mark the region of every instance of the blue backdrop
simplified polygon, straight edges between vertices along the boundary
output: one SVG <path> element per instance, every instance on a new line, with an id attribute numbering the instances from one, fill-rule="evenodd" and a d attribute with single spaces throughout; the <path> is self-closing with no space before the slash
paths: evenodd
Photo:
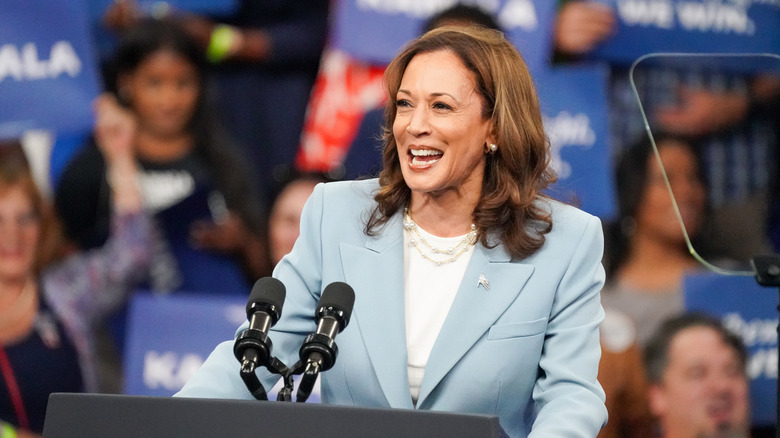
<path id="1" fill-rule="evenodd" d="M 614 8 L 618 23 L 618 32 L 593 52 L 592 57 L 619 63 L 630 63 L 642 55 L 655 52 L 716 53 L 780 53 L 780 3 L 750 0 L 739 1 L 727 0 L 599 0 Z"/>
<path id="2" fill-rule="evenodd" d="M 336 4 L 334 23 L 332 34 L 333 44 L 358 59 L 382 65 L 387 64 L 404 44 L 420 34 L 425 21 L 432 15 L 457 3 L 455 0 L 420 1 L 377 0 L 338 0 Z M 522 54 L 533 72 L 545 67 L 549 62 L 551 51 L 551 31 L 555 16 L 556 2 L 551 0 L 474 0 L 466 3 L 476 5 L 495 15 L 500 25 Z"/>
<path id="3" fill-rule="evenodd" d="M 607 120 L 606 84 L 608 72 L 605 67 L 594 66 L 575 68 L 561 68 L 541 72 L 535 76 L 546 131 L 550 139 L 554 166 L 558 170 L 559 182 L 550 195 L 565 201 L 573 194 L 580 200 L 582 209 L 603 219 L 610 219 L 615 213 L 614 189 Z"/>
<path id="4" fill-rule="evenodd" d="M 93 51 L 89 37 L 86 11 L 82 1 L 22 0 L 5 0 L 0 15 L 0 137 L 6 138 L 17 137 L 23 132 L 30 129 L 49 129 L 71 131 L 79 131 L 92 124 L 91 101 L 98 93 L 98 83 Z"/>
<path id="5" fill-rule="evenodd" d="M 247 295 L 204 295 L 194 294 L 156 295 L 146 292 L 138 292 L 131 299 L 128 320 L 127 340 L 124 353 L 125 381 L 124 393 L 132 395 L 170 396 L 179 391 L 187 380 L 202 364 L 214 348 L 221 342 L 233 339 L 237 328 L 247 320 L 246 309 Z M 320 401 L 319 381 L 306 402 L 315 403 Z M 275 400 L 280 383 L 267 393 L 269 400 Z M 236 359 L 236 374 L 240 369 L 240 364 Z M 300 376 L 295 376 L 295 383 L 300 382 Z M 273 342 L 273 332 L 269 336 Z"/>

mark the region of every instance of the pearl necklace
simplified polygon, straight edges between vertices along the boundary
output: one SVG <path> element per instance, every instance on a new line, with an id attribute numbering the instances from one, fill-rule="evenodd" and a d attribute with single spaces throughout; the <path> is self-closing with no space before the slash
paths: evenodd
<path id="1" fill-rule="evenodd" d="M 458 243 L 453 246 L 443 249 L 438 248 L 430 243 L 423 237 L 417 224 L 413 221 L 407 208 L 404 209 L 404 229 L 409 233 L 410 243 L 424 259 L 428 260 L 438 266 L 456 261 L 458 257 L 468 250 L 470 246 L 475 244 L 477 232 L 475 224 L 471 224 L 471 229 Z M 427 247 L 431 255 L 426 254 L 420 246 L 420 242 Z M 447 256 L 443 258 L 433 258 L 432 256 L 438 254 Z"/>

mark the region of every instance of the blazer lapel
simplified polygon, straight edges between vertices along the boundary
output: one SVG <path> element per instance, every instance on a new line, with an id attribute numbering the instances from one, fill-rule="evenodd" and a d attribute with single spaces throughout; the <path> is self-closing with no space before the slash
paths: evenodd
<path id="1" fill-rule="evenodd" d="M 478 245 L 473 254 L 451 308 L 431 352 L 425 373 L 417 406 L 421 406 L 436 386 L 474 344 L 479 341 L 505 310 L 516 298 L 534 270 L 533 266 L 520 263 L 510 263 L 510 258 L 500 245 L 490 250 Z"/>
<path id="2" fill-rule="evenodd" d="M 403 254 L 403 239 L 400 215 L 396 215 L 387 223 L 380 235 L 368 238 L 364 247 L 345 244 L 340 244 L 340 249 L 346 283 L 351 285 L 356 292 L 353 319 L 359 328 L 376 375 L 390 407 L 413 408 L 409 392 L 407 372 L 407 354 L 404 315 Z"/>

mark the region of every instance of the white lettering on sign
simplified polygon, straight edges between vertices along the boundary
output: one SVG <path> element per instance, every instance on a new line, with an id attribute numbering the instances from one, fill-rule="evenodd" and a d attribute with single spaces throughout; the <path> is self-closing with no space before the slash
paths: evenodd
<path id="1" fill-rule="evenodd" d="M 746 348 L 750 349 L 747 366 L 747 374 L 750 379 L 766 378 L 771 379 L 777 379 L 778 373 L 778 353 L 777 349 L 778 335 L 777 330 L 778 320 L 771 318 L 766 319 L 756 318 L 746 320 L 737 312 L 725 314 L 722 319 L 724 327 L 736 334 L 740 337 Z"/>
<path id="2" fill-rule="evenodd" d="M 539 24 L 535 6 L 531 0 L 509 0 L 498 15 L 498 20 L 503 28 L 508 29 L 520 28 L 529 32 L 535 30 Z"/>
<path id="3" fill-rule="evenodd" d="M 82 63 L 72 45 L 66 41 L 58 41 L 50 49 L 48 58 L 41 58 L 38 47 L 33 43 L 28 43 L 18 47 L 13 44 L 7 44 L 0 46 L 0 83 L 7 78 L 11 78 L 17 81 L 26 81 L 48 79 L 53 79 L 65 74 L 71 77 L 75 77 L 81 72 Z"/>
<path id="4" fill-rule="evenodd" d="M 656 27 L 666 29 L 671 29 L 674 25 L 674 9 L 670 0 L 622 0 L 617 3 L 618 13 L 623 22 L 630 26 Z"/>
<path id="5" fill-rule="evenodd" d="M 692 31 L 723 33 L 731 33 L 741 35 L 753 35 L 755 31 L 755 24 L 749 19 L 746 6 L 724 4 L 716 2 L 699 3 L 695 2 L 680 2 L 677 6 L 677 16 L 682 28 Z"/>
<path id="6" fill-rule="evenodd" d="M 638 0 L 617 0 L 617 12 L 620 18 L 626 26 L 653 27 L 664 29 L 671 29 L 678 27 L 685 30 L 706 33 L 745 35 L 749 36 L 755 34 L 756 24 L 748 17 L 748 9 L 755 3 L 763 3 L 777 5 L 780 0 L 710 0 L 706 1 Z"/>
<path id="7" fill-rule="evenodd" d="M 199 355 L 191 353 L 180 356 L 176 353 L 170 351 L 162 353 L 152 350 L 146 352 L 144 357 L 143 374 L 143 382 L 146 387 L 152 389 L 163 388 L 167 390 L 176 391 L 180 390 L 189 379 L 200 367 L 204 363 L 204 359 Z"/>
<path id="8" fill-rule="evenodd" d="M 427 0 L 423 1 L 417 0 L 357 0 L 357 5 L 359 9 L 373 11 L 388 14 L 401 14 L 417 18 L 426 18 L 441 10 L 445 9 L 457 3 L 457 0 Z"/>
<path id="9" fill-rule="evenodd" d="M 411 0 L 355 0 L 358 9 L 391 15 L 404 15 L 418 19 L 426 19 L 439 12 L 458 4 L 464 4 L 476 6 L 491 14 L 495 15 L 497 20 L 504 29 L 508 30 L 519 28 L 529 31 L 535 30 L 538 26 L 538 17 L 533 0 L 507 0 L 503 2 L 499 0 Z"/>
<path id="10" fill-rule="evenodd" d="M 561 151 L 564 147 L 573 146 L 577 146 L 585 149 L 589 149 L 595 144 L 596 136 L 591 126 L 589 117 L 583 113 L 578 113 L 572 116 L 569 112 L 563 111 L 554 117 L 544 117 L 544 122 L 545 130 L 550 140 L 551 147 L 552 163 L 557 172 L 560 179 L 565 179 L 571 176 L 572 169 L 570 164 L 562 159 Z"/>
<path id="11" fill-rule="evenodd" d="M 776 346 L 778 339 L 777 329 L 778 319 L 765 319 L 757 318 L 745 321 L 739 313 L 728 313 L 723 318 L 723 323 L 726 328 L 740 336 L 745 346 L 749 348 L 755 345 Z"/>
<path id="12" fill-rule="evenodd" d="M 778 362 L 778 352 L 776 348 L 769 349 L 760 349 L 750 354 L 746 368 L 749 379 L 777 379 L 778 375 L 778 370 L 777 366 Z"/>

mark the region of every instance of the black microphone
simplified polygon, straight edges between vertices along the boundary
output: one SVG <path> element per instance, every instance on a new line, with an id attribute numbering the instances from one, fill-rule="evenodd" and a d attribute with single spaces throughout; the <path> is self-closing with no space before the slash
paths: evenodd
<path id="1" fill-rule="evenodd" d="M 270 328 L 280 319 L 286 294 L 285 286 L 281 281 L 272 277 L 266 277 L 258 279 L 251 292 L 246 308 L 249 328 L 243 331 L 236 339 L 234 346 L 234 355 L 241 363 L 241 374 L 253 373 L 258 366 L 264 366 L 268 364 L 271 357 L 272 342 L 267 335 Z"/>
<path id="2" fill-rule="evenodd" d="M 299 351 L 301 362 L 305 367 L 302 379 L 298 389 L 296 401 L 301 402 L 305 401 L 310 394 L 317 376 L 320 372 L 329 370 L 335 363 L 338 352 L 338 348 L 334 340 L 337 334 L 344 330 L 349 322 L 355 298 L 354 290 L 348 284 L 341 282 L 335 282 L 328 285 L 324 290 L 316 308 L 315 315 L 317 322 L 317 328 L 315 332 L 306 337 Z"/>

